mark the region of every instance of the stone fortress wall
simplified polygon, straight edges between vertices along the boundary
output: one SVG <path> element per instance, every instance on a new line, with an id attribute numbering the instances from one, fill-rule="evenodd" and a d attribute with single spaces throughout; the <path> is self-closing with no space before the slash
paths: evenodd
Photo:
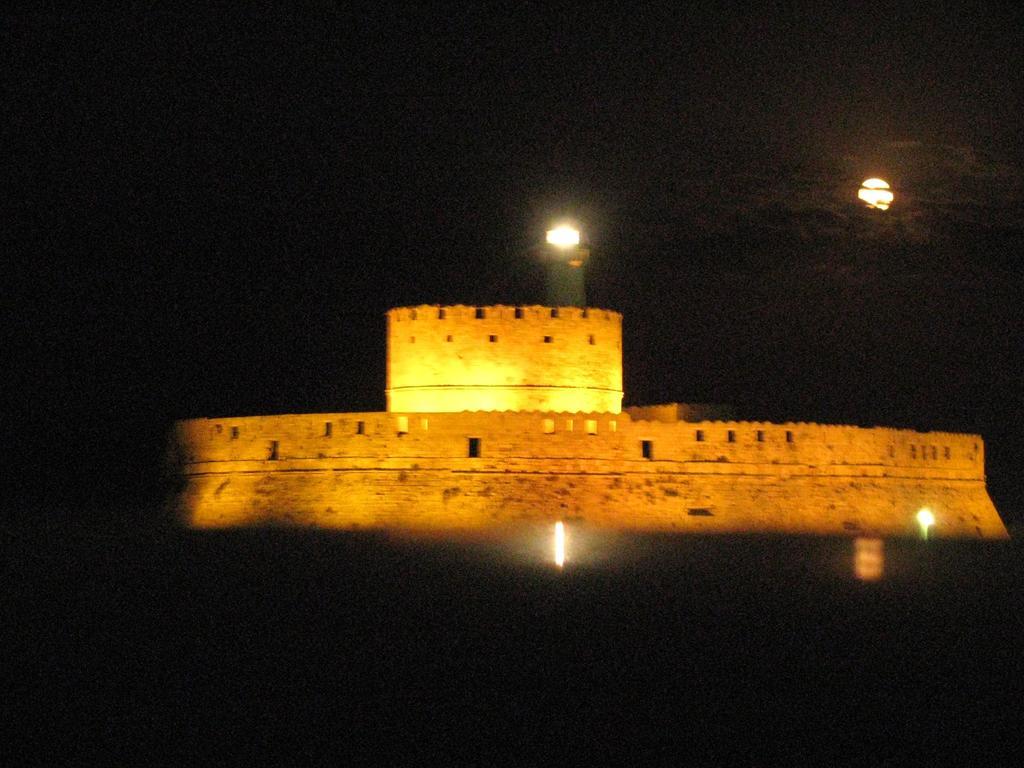
<path id="1" fill-rule="evenodd" d="M 509 306 L 423 306 L 392 309 L 388 314 L 387 410 L 413 412 L 502 411 L 540 410 L 557 411 L 620 412 L 623 394 L 622 381 L 621 314 L 609 310 L 573 307 Z"/>
<path id="2" fill-rule="evenodd" d="M 189 420 L 177 423 L 172 440 L 175 459 L 188 480 L 180 511 L 194 527 L 210 527 L 285 522 L 344 529 L 375 528 L 490 530 L 559 520 L 596 529 L 868 535 L 913 535 L 917 510 L 927 505 L 936 515 L 936 536 L 1006 537 L 1006 532 L 985 489 L 983 443 L 974 435 L 814 424 L 667 420 L 663 406 L 660 420 L 634 420 L 628 413 L 476 412 L 454 413 L 346 413 Z"/>
<path id="3" fill-rule="evenodd" d="M 175 424 L 170 453 L 186 483 L 178 501 L 186 522 L 199 528 L 286 522 L 334 528 L 491 531 L 559 521 L 592 529 L 890 535 L 913 534 L 917 510 L 928 506 L 936 516 L 936 535 L 1002 537 L 1007 535 L 985 488 L 983 443 L 978 436 L 881 428 L 729 421 L 727 409 L 679 404 L 632 407 L 622 412 L 621 315 L 607 310 L 570 307 L 423 306 L 392 309 L 388 314 L 387 412 L 314 414 L 186 420 Z"/>

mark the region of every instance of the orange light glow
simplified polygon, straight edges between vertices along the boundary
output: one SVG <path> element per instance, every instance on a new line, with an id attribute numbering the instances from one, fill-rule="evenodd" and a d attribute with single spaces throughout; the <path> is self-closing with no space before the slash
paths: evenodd
<path id="1" fill-rule="evenodd" d="M 894 201 L 894 195 L 886 181 L 876 178 L 870 178 L 863 182 L 858 193 L 858 198 L 864 202 L 868 207 L 880 210 L 887 210 Z"/>
<path id="2" fill-rule="evenodd" d="M 864 581 L 874 581 L 882 578 L 884 570 L 884 540 L 876 538 L 867 538 L 859 537 L 854 540 L 854 573 L 857 579 Z"/>

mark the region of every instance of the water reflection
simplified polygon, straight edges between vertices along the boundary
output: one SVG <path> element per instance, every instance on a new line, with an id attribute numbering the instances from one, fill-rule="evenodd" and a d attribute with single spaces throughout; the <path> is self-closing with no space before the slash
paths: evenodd
<path id="1" fill-rule="evenodd" d="M 554 534 L 554 561 L 556 566 L 560 568 L 564 567 L 565 559 L 566 543 L 565 528 L 563 522 L 560 521 L 555 523 Z"/>
<path id="2" fill-rule="evenodd" d="M 884 541 L 879 538 L 858 537 L 854 541 L 854 576 L 863 581 L 873 581 L 881 579 L 884 571 Z"/>

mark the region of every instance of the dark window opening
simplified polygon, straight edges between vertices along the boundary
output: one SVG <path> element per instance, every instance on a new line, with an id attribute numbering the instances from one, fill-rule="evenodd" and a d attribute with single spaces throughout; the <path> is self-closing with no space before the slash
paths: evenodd
<path id="1" fill-rule="evenodd" d="M 447 335 L 446 338 L 446 342 L 452 342 L 453 340 L 453 336 L 451 335 Z"/>
<path id="2" fill-rule="evenodd" d="M 365 421 L 357 421 L 356 433 L 360 435 L 365 435 Z"/>
<path id="3" fill-rule="evenodd" d="M 446 310 L 442 308 L 438 308 L 438 319 L 445 319 L 446 317 Z"/>
<path id="4" fill-rule="evenodd" d="M 275 440 L 271 440 L 270 444 L 268 460 L 274 461 L 278 459 L 279 441 Z"/>
<path id="5" fill-rule="evenodd" d="M 707 508 L 691 508 L 687 511 L 689 516 L 696 516 L 709 517 L 714 516 L 712 511 Z"/>
<path id="6" fill-rule="evenodd" d="M 409 342 L 411 343 L 415 343 L 416 339 L 415 336 L 410 336 L 409 338 Z"/>
<path id="7" fill-rule="evenodd" d="M 411 310 L 409 314 L 411 320 L 413 320 L 417 319 L 417 314 L 416 310 Z"/>
<path id="8" fill-rule="evenodd" d="M 552 308 L 550 311 L 550 316 L 553 318 L 558 318 L 559 316 L 559 312 L 558 308 Z"/>
<path id="9" fill-rule="evenodd" d="M 234 440 L 238 438 L 239 434 L 239 428 L 236 426 L 232 426 L 230 429 L 230 439 Z"/>
<path id="10" fill-rule="evenodd" d="M 588 343 L 591 345 L 595 345 L 595 336 L 591 333 L 588 337 Z"/>
<path id="11" fill-rule="evenodd" d="M 786 442 L 789 443 L 793 443 L 794 441 L 794 433 L 791 431 L 787 430 L 786 433 Z"/>
<path id="12" fill-rule="evenodd" d="M 583 308 L 582 311 L 581 315 L 584 319 L 589 317 L 589 309 L 587 308 Z"/>
<path id="13" fill-rule="evenodd" d="M 515 319 L 523 319 L 523 308 L 518 306 L 514 308 L 514 315 Z"/>
<path id="14" fill-rule="evenodd" d="M 333 426 L 332 422 L 325 422 L 324 427 L 324 437 L 331 437 L 333 432 Z"/>
<path id="15" fill-rule="evenodd" d="M 698 429 L 695 433 L 695 440 L 698 442 L 703 442 L 705 438 L 703 430 Z"/>
<path id="16" fill-rule="evenodd" d="M 727 441 L 732 443 L 736 442 L 736 438 L 735 431 L 731 430 L 727 430 Z"/>
<path id="17" fill-rule="evenodd" d="M 764 442 L 765 436 L 765 434 L 763 430 L 757 430 L 756 433 L 756 441 L 759 442 Z"/>
<path id="18" fill-rule="evenodd" d="M 468 440 L 468 458 L 476 458 L 480 457 L 480 445 L 481 439 L 477 437 L 470 437 Z"/>
<path id="19" fill-rule="evenodd" d="M 912 458 L 916 459 L 917 455 L 916 446 L 912 445 L 910 447 L 910 452 L 911 458 Z"/>
<path id="20" fill-rule="evenodd" d="M 489 335 L 489 342 L 493 343 L 497 342 L 498 338 L 497 335 Z"/>
<path id="21" fill-rule="evenodd" d="M 553 337 L 551 336 L 544 336 L 543 339 L 544 343 L 549 344 L 553 342 Z"/>
<path id="22" fill-rule="evenodd" d="M 475 319 L 485 319 L 485 311 L 483 307 L 476 307 L 475 312 Z"/>
<path id="23" fill-rule="evenodd" d="M 937 447 L 932 445 L 931 450 L 931 456 L 932 460 L 937 459 Z"/>
<path id="24" fill-rule="evenodd" d="M 641 443 L 642 456 L 644 459 L 651 460 L 653 457 L 653 442 L 649 440 L 642 440 Z"/>
<path id="25" fill-rule="evenodd" d="M 948 460 L 949 459 L 951 458 L 951 452 L 949 447 L 948 446 L 944 448 L 944 458 Z"/>

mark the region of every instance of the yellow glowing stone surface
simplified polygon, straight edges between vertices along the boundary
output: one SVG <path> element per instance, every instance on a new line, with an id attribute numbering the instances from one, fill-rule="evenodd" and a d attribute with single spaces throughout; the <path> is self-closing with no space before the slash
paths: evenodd
<path id="1" fill-rule="evenodd" d="M 868 207 L 880 210 L 887 210 L 894 201 L 894 195 L 886 181 L 876 178 L 870 178 L 863 182 L 858 192 L 858 198 L 864 202 Z"/>
<path id="2" fill-rule="evenodd" d="M 580 234 L 578 230 L 568 226 L 560 226 L 547 232 L 546 239 L 547 243 L 560 248 L 566 248 L 578 246 L 580 242 Z"/>
<path id="3" fill-rule="evenodd" d="M 621 316 L 603 310 L 586 314 L 580 309 L 565 308 L 555 316 L 548 307 L 515 308 L 508 306 L 439 308 L 418 306 L 418 317 L 412 320 L 410 307 L 389 314 L 388 330 L 387 391 L 388 410 L 395 413 L 420 415 L 435 412 L 491 411 L 545 411 L 557 413 L 620 413 L 622 398 Z"/>

